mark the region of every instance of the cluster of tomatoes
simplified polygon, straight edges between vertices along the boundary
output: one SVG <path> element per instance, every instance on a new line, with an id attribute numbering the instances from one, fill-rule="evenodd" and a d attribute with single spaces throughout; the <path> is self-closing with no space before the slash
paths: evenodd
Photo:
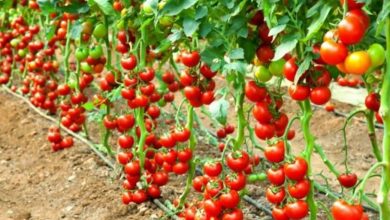
<path id="1" fill-rule="evenodd" d="M 266 197 L 269 202 L 275 205 L 272 212 L 272 215 L 275 220 L 296 219 L 303 219 L 308 213 L 308 205 L 304 199 L 310 191 L 310 182 L 307 178 L 306 175 L 308 167 L 306 160 L 301 157 L 297 157 L 290 163 L 286 162 L 285 157 L 285 146 L 283 141 L 279 141 L 272 145 L 267 146 L 264 152 L 266 160 L 272 164 L 272 167 L 267 170 L 267 176 L 269 181 L 272 185 L 266 189 Z"/>
<path id="2" fill-rule="evenodd" d="M 184 85 L 184 94 L 190 104 L 194 107 L 200 107 L 203 105 L 208 105 L 212 103 L 215 98 L 214 96 L 215 82 L 212 77 L 216 76 L 217 72 L 212 71 L 210 67 L 206 64 L 202 64 L 198 71 L 202 74 L 197 74 L 197 68 L 199 65 L 201 57 L 197 51 L 191 52 L 184 52 L 179 55 L 179 59 L 183 65 L 187 67 L 180 75 L 180 82 L 183 87 Z"/>
<path id="3" fill-rule="evenodd" d="M 181 214 L 182 217 L 187 220 L 200 219 L 244 219 L 242 210 L 239 208 L 240 200 L 240 191 L 244 189 L 247 183 L 247 175 L 252 173 L 254 166 L 257 166 L 260 162 L 260 158 L 255 155 L 251 157 L 246 151 L 237 151 L 227 154 L 225 164 L 215 160 L 206 162 L 203 166 L 203 175 L 195 177 L 192 182 L 193 189 L 202 194 L 203 200 L 199 201 L 196 206 L 188 207 Z M 226 165 L 225 170 L 230 172 L 224 172 L 224 165 Z"/>
<path id="4" fill-rule="evenodd" d="M 61 136 L 59 127 L 53 126 L 49 128 L 49 132 L 47 137 L 48 141 L 52 144 L 52 150 L 55 151 L 61 150 L 63 149 L 70 148 L 72 145 L 73 147 L 73 138 L 72 136 L 68 136 L 64 138 Z"/>
<path id="5" fill-rule="evenodd" d="M 245 87 L 245 94 L 248 99 L 253 102 L 256 102 L 252 112 L 254 117 L 257 121 L 255 128 L 255 133 L 259 139 L 264 140 L 270 139 L 276 136 L 279 137 L 283 136 L 285 131 L 288 124 L 288 118 L 286 114 L 279 111 L 283 104 L 283 99 L 279 96 L 275 96 L 271 97 L 266 88 L 258 84 L 254 81 L 249 81 Z M 290 132 L 290 139 L 293 134 L 294 133 Z"/>
<path id="6" fill-rule="evenodd" d="M 358 44 L 363 38 L 370 24 L 370 18 L 362 8 L 365 3 L 356 3 L 356 1 L 347 1 L 345 4 L 347 4 L 348 11 L 343 19 L 341 20 L 336 29 L 332 29 L 325 34 L 319 53 L 323 62 L 329 65 L 334 65 L 343 73 L 347 74 L 362 75 L 383 64 L 384 60 L 384 48 L 379 44 L 372 44 L 368 50 L 361 50 L 350 52 L 347 46 L 352 46 Z M 340 2 L 344 5 L 344 1 Z"/>

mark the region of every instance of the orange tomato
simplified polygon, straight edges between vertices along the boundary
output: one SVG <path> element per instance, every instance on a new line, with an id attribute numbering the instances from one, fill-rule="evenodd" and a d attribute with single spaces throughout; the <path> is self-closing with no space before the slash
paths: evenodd
<path id="1" fill-rule="evenodd" d="M 371 66 L 371 60 L 369 54 L 365 51 L 357 51 L 348 55 L 344 63 L 346 71 L 350 74 L 361 75 L 362 75 L 367 72 L 367 71 Z"/>

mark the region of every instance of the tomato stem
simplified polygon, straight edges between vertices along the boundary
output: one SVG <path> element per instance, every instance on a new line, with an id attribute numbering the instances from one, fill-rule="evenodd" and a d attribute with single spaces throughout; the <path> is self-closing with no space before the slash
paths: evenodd
<path id="1" fill-rule="evenodd" d="M 179 207 L 177 208 L 181 209 L 183 206 L 184 208 L 185 201 L 191 189 L 192 183 L 193 178 L 195 177 L 196 165 L 194 158 L 193 156 L 189 162 L 190 169 L 189 167 L 188 175 L 186 181 L 186 185 L 184 190 L 181 196 L 180 197 Z M 188 128 L 189 129 L 191 133 L 188 145 L 189 148 L 192 152 L 194 156 L 194 153 L 196 144 L 196 140 L 193 127 L 194 121 L 194 110 L 192 106 L 188 104 L 187 111 L 187 123 L 186 128 Z"/>
<path id="2" fill-rule="evenodd" d="M 310 218 L 311 220 L 315 220 L 317 219 L 316 214 L 317 216 L 317 205 L 315 201 L 314 194 L 315 189 L 314 187 L 314 183 L 312 175 L 311 156 L 312 156 L 314 149 L 314 136 L 311 134 L 310 129 L 310 121 L 312 117 L 313 114 L 311 105 L 309 100 L 305 100 L 302 104 L 303 108 L 303 114 L 301 118 L 301 124 L 304 137 L 306 144 L 305 151 L 304 149 L 303 155 L 308 164 L 308 169 L 307 173 L 308 179 L 310 182 L 310 190 L 306 200 L 309 206 L 310 212 Z"/>
<path id="3" fill-rule="evenodd" d="M 103 138 L 103 142 L 102 140 L 103 145 L 106 149 L 108 154 L 110 155 L 114 155 L 113 154 L 112 150 L 108 143 L 109 139 L 111 133 L 109 129 L 104 127 L 104 124 L 103 127 L 105 132 Z M 105 115 L 109 115 L 110 113 L 110 107 L 108 103 L 106 106 L 106 114 L 102 116 L 102 122 L 103 124 L 103 119 Z"/>
<path id="4" fill-rule="evenodd" d="M 65 53 L 64 61 L 65 77 L 65 82 L 68 83 L 69 77 L 69 64 L 70 52 L 70 47 L 71 35 L 69 34 L 66 35 Z M 68 18 L 67 23 L 67 33 L 69 33 L 71 28 L 71 22 Z"/>
<path id="5" fill-rule="evenodd" d="M 374 119 L 374 112 L 369 110 L 365 114 L 368 128 L 369 136 L 369 137 L 372 148 L 373 153 L 378 161 L 382 161 L 382 155 L 379 148 L 378 144 L 377 139 L 375 128 Z"/>
<path id="6" fill-rule="evenodd" d="M 390 114 L 390 18 L 386 18 L 385 32 L 386 34 L 386 43 L 387 47 L 386 52 L 386 70 L 382 87 L 381 92 L 381 102 L 380 113 L 383 119 L 384 125 L 384 133 L 382 145 L 383 151 L 383 160 L 384 166 L 382 170 L 382 177 L 380 186 L 380 190 L 378 194 L 377 201 L 380 207 L 380 219 L 385 220 L 390 219 L 390 206 L 388 197 L 389 193 L 390 173 Z M 384 1 L 384 5 L 390 2 L 388 1 Z"/>
<path id="7" fill-rule="evenodd" d="M 240 82 L 239 89 L 236 90 L 236 110 L 238 117 L 238 121 L 237 134 L 236 138 L 234 142 L 233 150 L 236 151 L 240 149 L 244 142 L 245 136 L 245 128 L 247 124 L 247 122 L 245 118 L 244 109 L 243 107 L 245 95 L 244 90 L 245 84 L 245 80 L 244 79 Z"/>

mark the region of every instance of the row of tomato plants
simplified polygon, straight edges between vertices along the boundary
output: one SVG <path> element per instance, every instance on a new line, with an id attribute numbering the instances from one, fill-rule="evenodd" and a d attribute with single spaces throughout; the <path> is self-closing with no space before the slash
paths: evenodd
<path id="1" fill-rule="evenodd" d="M 161 187 L 169 183 L 170 173 L 187 176 L 186 186 L 181 196 L 174 203 L 178 215 L 185 219 L 245 219 L 240 204 L 241 197 L 246 194 L 245 184 L 267 180 L 266 199 L 274 205 L 272 215 L 274 219 L 301 219 L 309 215 L 310 219 L 318 219 L 318 206 L 327 209 L 329 218 L 359 220 L 368 218 L 362 207 L 363 201 L 380 211 L 380 219 L 388 219 L 390 215 L 388 200 L 389 159 L 387 127 L 390 123 L 388 113 L 389 69 L 384 63 L 390 60 L 389 53 L 390 39 L 389 2 L 378 3 L 369 1 L 273 1 L 214 1 L 188 0 L 180 2 L 151 0 L 143 2 L 119 0 L 69 1 L 38 0 L 18 1 L 7 0 L 1 3 L 0 26 L 1 69 L 0 82 L 29 97 L 32 104 L 58 116 L 61 125 L 75 132 L 82 132 L 88 139 L 88 121 L 101 123 L 101 141 L 96 147 L 117 160 L 122 165 L 125 176 L 122 199 L 124 204 L 139 203 L 161 196 Z M 366 108 L 355 111 L 347 118 L 343 131 L 345 138 L 346 126 L 353 116 L 363 112 L 366 118 L 372 149 L 377 161 L 361 180 L 347 166 L 348 146 L 345 140 L 345 171 L 339 171 L 327 158 L 321 146 L 317 145 L 309 124 L 313 114 L 312 104 L 325 106 L 332 111 L 330 83 L 335 78 L 342 85 L 355 85 L 342 82 L 343 77 L 353 75 L 369 91 L 365 101 Z M 329 211 L 315 196 L 317 183 L 312 169 L 311 158 L 314 152 L 319 154 L 330 171 L 334 174 L 343 188 L 343 197 L 333 203 Z M 196 153 L 196 146 L 207 143 L 199 142 L 197 126 L 201 126 L 196 109 L 201 109 L 219 128 L 215 131 L 221 158 L 208 158 Z M 364 185 L 378 167 L 382 167 L 382 180 L 377 199 L 379 207 L 365 194 Z M 63 137 L 57 125 L 49 129 L 48 138 L 54 151 L 72 147 L 72 136 Z M 300 155 L 292 155 L 290 141 L 296 133 L 290 128 L 295 120 L 299 120 L 306 145 Z M 282 81 L 290 81 L 287 93 L 299 105 L 301 112 L 289 119 L 283 108 L 284 91 L 281 85 Z M 175 113 L 175 121 L 163 121 L 160 116 L 169 105 L 176 107 L 175 98 L 183 98 Z M 384 123 L 383 151 L 379 149 L 375 132 L 374 116 L 379 123 Z M 229 97 L 233 97 L 235 121 L 229 118 Z M 192 187 L 200 196 L 189 204 L 188 199 Z M 195 176 L 196 167 L 203 167 L 203 175 Z M 111 138 L 116 138 L 118 148 L 111 147 Z M 257 150 L 263 151 L 265 160 L 261 160 Z M 216 82 L 221 82 L 222 86 L 216 86 Z"/>

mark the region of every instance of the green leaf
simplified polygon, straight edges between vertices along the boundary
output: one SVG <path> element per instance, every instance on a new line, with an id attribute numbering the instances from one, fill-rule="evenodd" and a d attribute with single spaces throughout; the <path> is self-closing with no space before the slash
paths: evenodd
<path id="1" fill-rule="evenodd" d="M 379 13 L 376 21 L 377 25 L 376 35 L 379 36 L 382 32 L 385 25 L 386 19 L 387 18 L 390 16 L 390 2 L 387 1 L 386 4 L 384 4 L 380 13 Z"/>
<path id="2" fill-rule="evenodd" d="M 14 0 L 4 0 L 0 1 L 0 8 L 4 10 L 10 9 L 12 7 L 13 1 Z"/>
<path id="3" fill-rule="evenodd" d="M 112 102 L 119 100 L 120 98 L 121 100 L 121 91 L 123 87 L 121 86 L 118 87 L 112 90 L 108 93 L 107 97 L 111 103 Z"/>
<path id="4" fill-rule="evenodd" d="M 70 31 L 70 35 L 71 39 L 77 40 L 78 38 L 79 40 L 82 30 L 82 26 L 80 22 L 78 21 L 73 25 L 72 26 L 72 27 Z"/>
<path id="5" fill-rule="evenodd" d="M 176 15 L 177 15 L 183 11 L 184 10 L 189 8 L 195 4 L 198 0 L 168 0 L 162 10 L 162 13 L 173 16 Z"/>
<path id="6" fill-rule="evenodd" d="M 282 24 L 277 26 L 276 26 L 270 29 L 269 34 L 270 36 L 274 36 L 274 39 L 280 32 L 284 31 L 287 25 L 286 24 Z"/>
<path id="7" fill-rule="evenodd" d="M 227 115 L 229 107 L 229 102 L 224 99 L 220 99 L 216 101 L 209 105 L 209 110 L 212 118 L 213 118 L 222 124 L 226 124 L 227 120 Z"/>
<path id="8" fill-rule="evenodd" d="M 287 41 L 280 44 L 275 50 L 275 55 L 273 59 L 273 61 L 279 60 L 280 59 L 285 55 L 293 50 L 296 46 L 298 42 L 298 40 L 296 39 L 288 41 Z"/>
<path id="9" fill-rule="evenodd" d="M 324 1 L 322 0 L 323 1 L 319 1 L 308 10 L 306 14 L 306 17 L 309 18 L 317 14 L 320 8 L 324 3 Z"/>
<path id="10" fill-rule="evenodd" d="M 253 41 L 249 41 L 245 38 L 239 38 L 238 42 L 240 47 L 243 48 L 244 52 L 244 57 L 247 62 L 250 63 L 253 59 L 255 55 L 256 51 L 258 45 L 254 42 Z"/>
<path id="11" fill-rule="evenodd" d="M 103 13 L 108 16 L 117 16 L 116 12 L 115 11 L 112 6 L 111 2 L 108 0 L 91 0 L 96 3 Z"/>
<path id="12" fill-rule="evenodd" d="M 224 53 L 223 49 L 222 51 L 219 47 L 206 47 L 201 53 L 201 55 L 202 61 L 206 62 L 209 65 L 214 64 L 212 63 L 216 61 L 214 60 L 223 60 Z"/>
<path id="13" fill-rule="evenodd" d="M 194 32 L 198 29 L 200 23 L 197 21 L 191 18 L 186 17 L 188 18 L 184 18 L 183 23 L 183 27 L 185 35 L 189 37 L 192 36 Z"/>
<path id="14" fill-rule="evenodd" d="M 207 16 L 208 12 L 208 10 L 206 6 L 202 6 L 196 9 L 195 21 L 196 20 L 198 20 L 206 16 Z"/>
<path id="15" fill-rule="evenodd" d="M 224 66 L 224 71 L 228 72 L 232 71 L 244 74 L 247 72 L 247 64 L 243 62 L 238 61 L 234 61 L 236 62 L 229 63 Z"/>
<path id="16" fill-rule="evenodd" d="M 60 8 L 60 11 L 70 13 L 83 14 L 89 12 L 90 9 L 88 5 L 83 3 L 73 3 L 70 5 L 68 5 Z"/>
<path id="17" fill-rule="evenodd" d="M 297 84 L 299 79 L 300 79 L 300 78 L 309 68 L 311 64 L 311 62 L 313 58 L 312 56 L 306 56 L 304 60 L 299 66 L 299 67 L 295 76 L 294 83 Z"/>
<path id="18" fill-rule="evenodd" d="M 322 8 L 319 16 L 316 21 L 312 22 L 310 26 L 308 28 L 308 32 L 305 38 L 304 37 L 304 41 L 307 41 L 311 39 L 321 28 L 329 14 L 332 8 L 332 6 L 328 4 L 325 4 Z"/>
<path id="19" fill-rule="evenodd" d="M 56 33 L 56 31 L 57 27 L 53 25 L 51 26 L 50 27 L 46 29 L 46 34 L 45 32 L 46 38 L 47 39 L 52 39 L 53 37 Z"/>
<path id="20" fill-rule="evenodd" d="M 228 57 L 231 59 L 244 59 L 244 50 L 241 48 L 237 48 L 233 50 L 228 53 Z"/>
<path id="21" fill-rule="evenodd" d="M 39 6 L 41 11 L 46 15 L 57 12 L 56 11 L 56 7 L 57 3 L 58 0 L 38 0 L 37 2 Z"/>
<path id="22" fill-rule="evenodd" d="M 92 111 L 94 108 L 95 107 L 93 102 L 87 102 L 82 105 L 82 107 L 87 111 Z"/>
<path id="23" fill-rule="evenodd" d="M 203 22 L 200 25 L 199 32 L 200 36 L 204 38 L 205 37 L 210 33 L 212 29 L 212 26 L 207 20 Z"/>

